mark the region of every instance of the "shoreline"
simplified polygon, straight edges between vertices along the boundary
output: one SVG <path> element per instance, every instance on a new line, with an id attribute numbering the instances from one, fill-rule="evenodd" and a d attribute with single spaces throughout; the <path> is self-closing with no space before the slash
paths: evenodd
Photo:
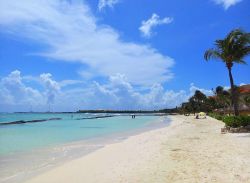
<path id="1" fill-rule="evenodd" d="M 145 132 L 165 127 L 170 123 L 168 116 L 165 116 L 157 118 L 144 127 L 143 128 L 133 129 L 121 132 L 117 132 L 110 135 L 104 135 L 100 137 L 94 137 L 82 140 L 72 142 L 51 147 L 34 150 L 32 152 L 28 152 L 20 153 L 16 158 L 16 154 L 6 157 L 10 158 L 14 158 L 15 161 L 21 161 L 17 164 L 11 165 L 15 168 L 20 170 L 27 169 L 27 170 L 8 176 L 3 176 L 3 172 L 0 182 L 3 183 L 11 183 L 20 182 L 28 180 L 45 172 L 47 172 L 64 164 L 73 160 L 83 157 L 100 149 L 110 144 L 122 142 L 131 136 L 137 135 Z M 34 161 L 37 163 L 32 163 L 28 165 L 28 161 Z M 32 168 L 32 170 L 28 170 L 27 167 Z M 23 159 L 27 160 L 24 163 Z M 3 155 L 2 160 L 5 159 Z M 2 164 L 2 169 L 4 170 L 3 166 Z M 23 163 L 25 166 L 23 167 Z"/>
<path id="2" fill-rule="evenodd" d="M 45 183 L 60 182 L 64 183 L 71 182 L 77 183 L 83 182 L 180 182 L 214 182 L 223 183 L 234 182 L 245 183 L 250 182 L 250 156 L 250 134 L 221 134 L 220 129 L 224 124 L 209 117 L 206 119 L 196 119 L 192 116 L 188 117 L 180 116 L 171 116 L 172 123 L 167 127 L 146 132 L 137 135 L 131 136 L 123 141 L 107 145 L 106 146 L 78 159 L 73 160 L 51 170 L 30 179 L 25 183 Z"/>

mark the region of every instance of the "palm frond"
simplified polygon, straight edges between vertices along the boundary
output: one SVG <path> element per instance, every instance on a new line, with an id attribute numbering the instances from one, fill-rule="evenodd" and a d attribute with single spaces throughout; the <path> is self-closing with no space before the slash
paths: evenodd
<path id="1" fill-rule="evenodd" d="M 206 51 L 204 55 L 204 59 L 207 61 L 211 59 L 218 59 L 226 63 L 227 66 L 233 66 L 233 63 L 242 64 L 247 64 L 245 60 L 244 60 L 246 56 L 250 55 L 250 33 L 247 33 L 240 29 L 236 29 L 232 31 L 224 38 L 226 39 L 220 39 L 215 41 L 215 47 Z"/>
<path id="2" fill-rule="evenodd" d="M 204 55 L 205 60 L 207 61 L 211 59 L 222 59 L 221 54 L 219 50 L 211 49 L 210 49 L 206 51 Z"/>
<path id="3" fill-rule="evenodd" d="M 248 64 L 243 60 L 236 60 L 233 62 L 241 64 L 246 64 L 244 65 Z"/>
<path id="4" fill-rule="evenodd" d="M 242 29 L 238 28 L 233 30 L 226 36 L 226 40 L 230 43 L 231 43 L 232 45 L 235 40 L 236 39 L 237 39 L 241 37 L 246 34 Z"/>

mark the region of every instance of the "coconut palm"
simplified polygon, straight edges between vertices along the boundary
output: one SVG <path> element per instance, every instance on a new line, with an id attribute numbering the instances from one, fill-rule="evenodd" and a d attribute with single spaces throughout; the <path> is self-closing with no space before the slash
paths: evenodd
<path id="1" fill-rule="evenodd" d="M 223 108 L 223 110 L 225 115 L 226 109 L 227 108 L 230 106 L 230 97 L 231 97 L 230 93 L 221 86 L 217 86 L 214 93 L 216 96 L 217 105 L 219 108 Z"/>
<path id="2" fill-rule="evenodd" d="M 203 103 L 206 99 L 207 98 L 206 95 L 199 90 L 196 90 L 194 96 L 196 98 L 199 103 Z"/>
<path id="3" fill-rule="evenodd" d="M 206 107 L 205 108 L 205 103 L 207 99 L 206 95 L 201 92 L 200 90 L 196 90 L 194 95 L 194 99 L 197 104 L 199 112 L 200 111 L 204 111 Z"/>
<path id="4" fill-rule="evenodd" d="M 245 64 L 247 63 L 243 60 L 249 53 L 250 55 L 250 33 L 247 33 L 239 29 L 235 29 L 228 34 L 225 39 L 217 40 L 215 42 L 215 48 L 210 49 L 205 52 L 204 57 L 207 62 L 210 59 L 218 59 L 224 62 L 228 70 L 230 81 L 232 97 L 231 96 L 232 103 L 234 107 L 234 113 L 235 115 L 239 115 L 238 107 L 238 103 L 236 94 L 234 82 L 232 74 L 232 68 L 234 63 L 241 64 Z"/>

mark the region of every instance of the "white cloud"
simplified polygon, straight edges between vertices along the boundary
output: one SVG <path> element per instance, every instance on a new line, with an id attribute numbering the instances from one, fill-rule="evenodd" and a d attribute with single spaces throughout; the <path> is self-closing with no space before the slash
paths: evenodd
<path id="1" fill-rule="evenodd" d="M 190 86 L 190 94 L 193 95 L 197 89 L 198 90 L 199 90 L 206 95 L 209 96 L 213 95 L 213 93 L 212 89 L 210 90 L 199 88 L 194 85 L 194 83 L 191 83 Z"/>
<path id="2" fill-rule="evenodd" d="M 148 38 L 152 36 L 153 34 L 153 33 L 152 29 L 157 26 L 164 24 L 169 24 L 173 22 L 173 18 L 169 17 L 164 17 L 166 18 L 160 19 L 160 18 L 157 14 L 153 13 L 155 14 L 152 14 L 151 18 L 145 21 L 142 21 L 141 26 L 140 25 L 139 29 L 141 32 L 143 36 Z"/>
<path id="3" fill-rule="evenodd" d="M 224 90 L 228 90 L 232 87 L 228 86 L 224 86 L 223 88 Z"/>
<path id="4" fill-rule="evenodd" d="M 154 84 L 150 87 L 142 90 L 131 84 L 125 76 L 121 74 L 116 74 L 110 77 L 106 83 L 91 82 L 90 84 L 82 83 L 80 81 L 68 80 L 58 81 L 54 80 L 52 74 L 46 73 L 41 74 L 40 77 L 32 76 L 28 77 L 33 81 L 36 81 L 38 85 L 43 86 L 41 87 L 28 86 L 29 82 L 24 83 L 23 81 L 25 77 L 28 82 L 27 76 L 22 76 L 20 71 L 14 71 L 0 80 L 0 111 L 28 111 L 32 109 L 35 111 L 48 111 L 50 105 L 51 111 L 75 111 L 81 109 L 117 109 L 121 110 L 126 109 L 158 109 L 175 107 L 186 101 L 194 94 L 195 90 L 199 90 L 208 95 L 212 94 L 210 90 L 203 89 L 191 84 L 189 90 L 185 91 L 185 90 L 176 91 L 172 90 L 165 90 L 161 84 Z M 40 79 L 33 80 L 33 78 L 38 78 Z M 70 85 L 72 87 L 65 87 Z"/>
<path id="5" fill-rule="evenodd" d="M 226 11 L 229 7 L 230 7 L 237 4 L 238 3 L 242 1 L 243 0 L 213 0 L 215 3 L 223 6 Z"/>
<path id="6" fill-rule="evenodd" d="M 162 83 L 171 79 L 174 76 L 170 70 L 174 62 L 170 57 L 163 55 L 153 48 L 147 45 L 138 44 L 131 42 L 126 42 L 120 39 L 118 32 L 109 26 L 98 23 L 87 5 L 82 3 L 71 2 L 64 0 L 25 0 L 21 1 L 11 0 L 0 0 L 0 31 L 5 31 L 9 34 L 26 38 L 41 44 L 47 45 L 48 50 L 39 54 L 53 59 L 71 62 L 79 62 L 87 66 L 88 71 L 94 71 L 95 76 L 107 77 L 116 73 L 124 74 L 132 84 L 151 85 L 156 82 Z M 167 18 L 162 23 L 169 21 Z"/>
<path id="7" fill-rule="evenodd" d="M 99 11 L 103 10 L 106 6 L 107 7 L 114 8 L 112 7 L 120 1 L 118 0 L 99 0 L 98 7 Z"/>
<path id="8" fill-rule="evenodd" d="M 55 100 L 55 98 L 57 94 L 60 90 L 60 86 L 59 83 L 58 83 L 52 79 L 52 75 L 49 73 L 44 73 L 40 75 L 40 77 L 41 81 L 44 86 L 46 90 L 45 93 L 47 97 L 47 104 L 53 104 Z"/>
<path id="9" fill-rule="evenodd" d="M 24 82 L 23 84 L 23 79 L 20 72 L 21 71 L 15 70 L 5 77 L 0 80 L 0 100 L 1 106 L 5 106 L 11 105 L 12 106 L 25 105 L 29 107 L 33 104 L 34 105 L 38 105 L 43 99 L 43 97 L 39 91 L 30 87 L 25 86 Z M 3 110 L 6 109 L 5 107 L 1 109 Z"/>
<path id="10" fill-rule="evenodd" d="M 59 87 L 64 87 L 72 85 L 80 84 L 84 83 L 84 81 L 76 80 L 64 80 L 58 83 Z"/>

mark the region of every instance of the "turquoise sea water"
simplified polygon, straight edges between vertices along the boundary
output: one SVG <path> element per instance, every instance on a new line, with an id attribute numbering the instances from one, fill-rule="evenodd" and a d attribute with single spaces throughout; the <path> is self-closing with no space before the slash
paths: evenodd
<path id="1" fill-rule="evenodd" d="M 106 115 L 104 114 L 93 114 L 71 113 L 15 113 L 11 114 L 7 113 L 0 113 L 0 182 L 9 183 L 18 182 L 22 182 L 38 174 L 76 158 L 81 157 L 102 147 L 103 147 L 107 144 L 116 142 L 135 134 L 152 129 L 168 126 L 170 120 L 166 117 L 142 115 L 138 116 L 133 120 L 129 114 L 124 115 L 114 114 L 114 117 L 91 119 L 81 119 L 84 118 L 91 118 Z M 50 120 L 41 122 L 5 125 L 2 124 L 17 121 L 25 121 L 51 119 L 52 118 L 60 118 L 60 120 Z"/>
<path id="2" fill-rule="evenodd" d="M 87 117 L 91 117 L 96 116 L 100 114 L 60 113 L 20 113 L 6 114 L 2 113 L 0 116 L 0 123 L 16 121 L 23 120 L 33 120 L 53 118 L 63 118 L 60 120 L 54 120 L 43 122 L 8 125 L 0 125 L 0 155 L 7 155 L 15 153 L 24 152 L 36 149 L 50 147 L 57 145 L 68 143 L 76 141 L 83 140 L 95 137 L 99 137 L 116 133 L 142 128 L 150 124 L 159 117 L 153 116 L 138 116 L 134 119 L 131 119 L 131 116 L 121 116 L 123 115 L 108 118 L 92 119 L 86 119 L 78 120 L 76 119 Z"/>

